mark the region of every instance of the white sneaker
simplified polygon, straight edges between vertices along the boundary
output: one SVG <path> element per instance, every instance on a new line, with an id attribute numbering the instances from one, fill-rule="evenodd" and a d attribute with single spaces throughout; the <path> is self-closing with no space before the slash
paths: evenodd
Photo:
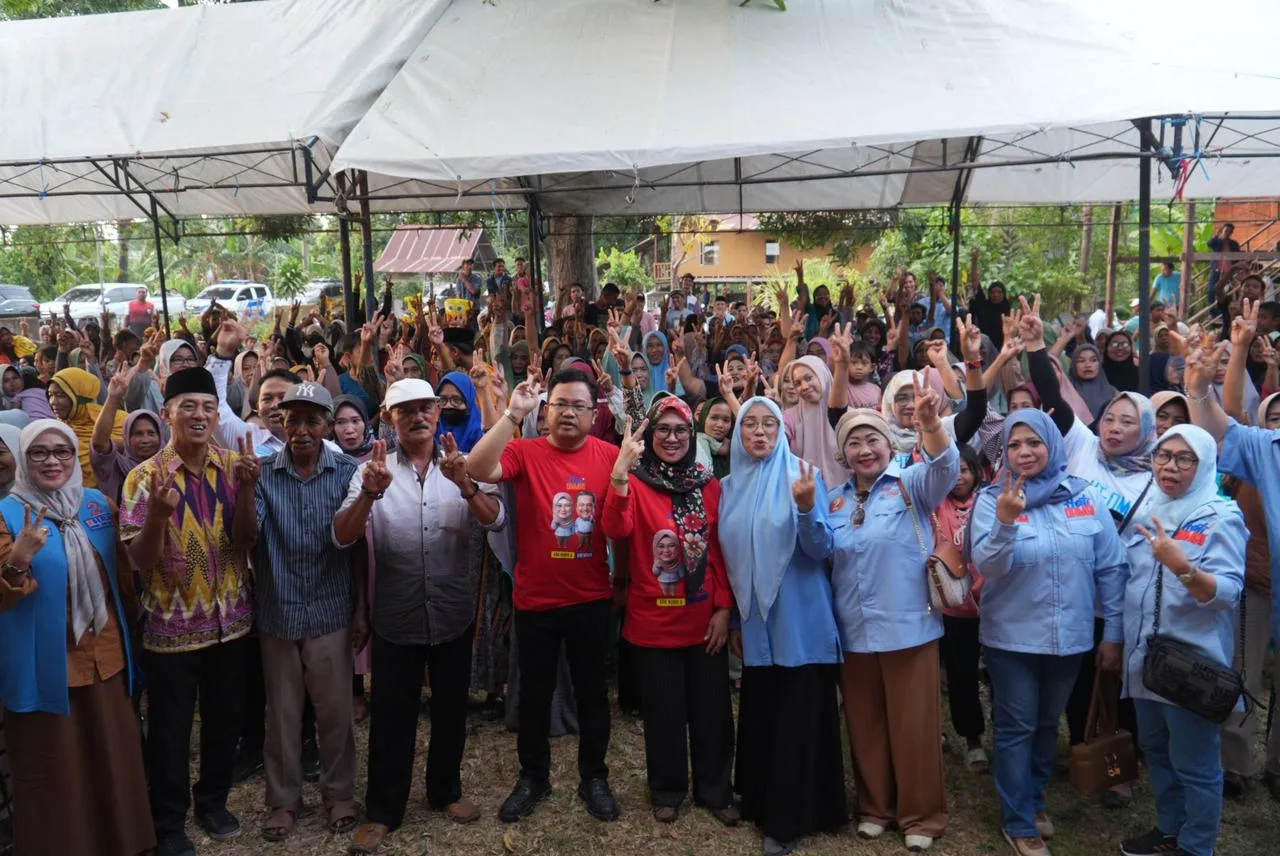
<path id="1" fill-rule="evenodd" d="M 921 852 L 929 850 L 933 842 L 932 837 L 921 835 L 905 835 L 905 842 L 907 849 L 912 852 Z"/>
<path id="2" fill-rule="evenodd" d="M 1042 839 L 1047 841 L 1053 838 L 1055 833 L 1055 827 L 1052 821 L 1046 813 L 1040 813 L 1036 815 L 1035 822 L 1038 831 Z"/>
<path id="3" fill-rule="evenodd" d="M 858 824 L 856 832 L 859 838 L 870 840 L 879 838 L 885 831 L 885 827 L 875 823 L 869 822 L 862 822 Z"/>

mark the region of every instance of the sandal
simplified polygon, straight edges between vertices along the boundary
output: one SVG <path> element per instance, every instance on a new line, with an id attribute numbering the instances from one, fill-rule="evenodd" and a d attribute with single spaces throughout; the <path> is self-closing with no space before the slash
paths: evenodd
<path id="1" fill-rule="evenodd" d="M 326 809 L 329 813 L 328 832 L 335 834 L 343 834 L 352 830 L 357 826 L 356 808 L 354 801 L 346 800 L 330 804 Z"/>
<path id="2" fill-rule="evenodd" d="M 297 804 L 292 806 L 278 807 L 272 811 L 262 829 L 262 837 L 269 842 L 282 842 L 286 840 L 293 834 L 301 805 Z"/>
<path id="3" fill-rule="evenodd" d="M 966 764 L 971 771 L 977 773 L 988 773 L 990 769 L 989 759 L 984 749 L 979 746 L 969 750 L 966 757 Z"/>

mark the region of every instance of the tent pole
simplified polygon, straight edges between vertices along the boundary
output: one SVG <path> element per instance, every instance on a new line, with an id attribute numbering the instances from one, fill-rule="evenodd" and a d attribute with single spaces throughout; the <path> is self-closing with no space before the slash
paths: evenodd
<path id="1" fill-rule="evenodd" d="M 358 305 L 357 296 L 353 290 L 353 274 L 351 261 L 350 230 L 350 222 L 345 212 L 339 214 L 339 231 L 340 253 L 342 266 L 344 311 L 347 324 L 347 333 L 354 332 Z"/>
<path id="2" fill-rule="evenodd" d="M 963 344 L 959 333 L 958 284 L 960 277 L 961 231 L 960 208 L 957 200 L 951 207 L 952 255 L 951 286 L 950 300 L 951 304 L 951 333 L 953 345 L 963 356 Z"/>
<path id="3" fill-rule="evenodd" d="M 151 200 L 151 219 L 153 227 L 153 234 L 157 259 L 158 274 L 164 320 L 164 325 L 166 337 L 171 336 L 169 314 L 167 300 L 167 289 L 164 266 L 164 261 L 162 247 L 162 237 L 157 204 L 153 196 Z"/>
<path id="4" fill-rule="evenodd" d="M 540 274 L 541 258 L 538 223 L 540 219 L 540 208 L 535 197 L 531 195 L 528 203 L 530 257 L 529 261 L 530 271 L 530 283 L 532 304 L 535 316 L 532 320 L 533 328 L 540 338 L 544 330 L 544 320 L 542 286 Z M 525 318 L 526 326 L 530 324 L 531 319 Z"/>
<path id="5" fill-rule="evenodd" d="M 1151 176 L 1152 165 L 1151 152 L 1151 120 L 1147 118 L 1138 122 L 1142 157 L 1139 163 L 1139 225 L 1138 244 L 1139 266 L 1137 286 L 1139 301 L 1139 391 L 1145 395 L 1149 392 L 1148 364 L 1149 360 L 1151 327 L 1150 318 L 1150 274 Z"/>
<path id="6" fill-rule="evenodd" d="M 363 267 L 365 283 L 365 295 L 366 319 L 370 320 L 374 318 L 377 305 L 377 289 L 374 277 L 374 266 L 371 216 L 368 198 L 368 184 L 367 173 L 361 172 L 358 186 L 360 190 L 360 208 Z"/>

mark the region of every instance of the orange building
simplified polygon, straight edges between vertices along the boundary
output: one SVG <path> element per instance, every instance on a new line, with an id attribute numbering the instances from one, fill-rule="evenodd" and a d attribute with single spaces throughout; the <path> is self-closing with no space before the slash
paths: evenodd
<path id="1" fill-rule="evenodd" d="M 1232 237 L 1239 242 L 1242 251 L 1259 252 L 1272 252 L 1280 248 L 1280 200 L 1264 198 L 1235 198 L 1218 200 L 1214 210 L 1215 226 L 1232 222 L 1235 226 Z"/>
<path id="2" fill-rule="evenodd" d="M 789 274 L 798 259 L 827 259 L 832 251 L 832 247 L 819 247 L 801 251 L 788 246 L 785 242 L 769 238 L 760 230 L 758 218 L 754 214 L 708 215 L 703 218 L 705 231 L 672 235 L 670 262 L 654 265 L 654 279 L 660 291 L 687 273 L 692 273 L 698 286 L 708 286 L 713 293 L 737 294 L 744 292 L 746 284 L 767 282 L 770 278 Z M 853 268 L 864 270 L 872 247 L 860 248 Z"/>

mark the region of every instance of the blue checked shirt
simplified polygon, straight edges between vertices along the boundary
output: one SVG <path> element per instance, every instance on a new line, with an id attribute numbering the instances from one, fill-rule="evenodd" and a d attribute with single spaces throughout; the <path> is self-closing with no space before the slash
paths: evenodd
<path id="1" fill-rule="evenodd" d="M 287 447 L 264 459 L 255 497 L 259 534 L 254 553 L 257 626 L 261 633 L 282 639 L 299 640 L 319 637 L 350 626 L 355 606 L 354 582 L 351 549 L 338 546 L 332 528 L 335 516 L 342 505 L 359 464 L 354 459 L 323 446 L 315 472 L 304 482 L 295 471 Z"/>

